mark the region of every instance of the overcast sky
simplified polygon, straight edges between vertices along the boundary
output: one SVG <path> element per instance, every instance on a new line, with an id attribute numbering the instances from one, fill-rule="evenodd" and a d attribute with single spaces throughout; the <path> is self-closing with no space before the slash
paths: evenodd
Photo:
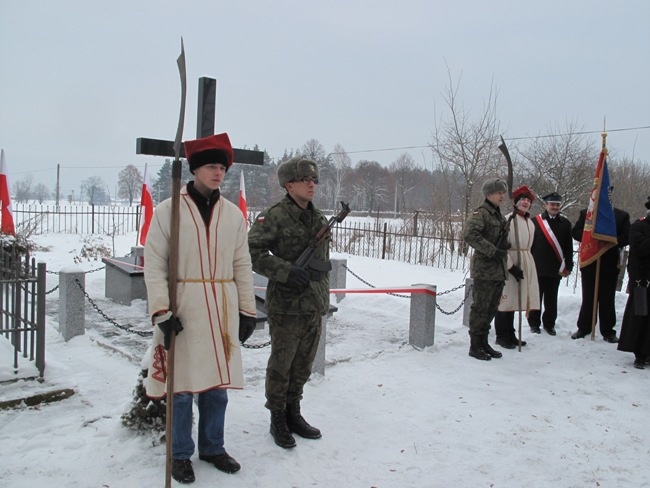
<path id="1" fill-rule="evenodd" d="M 100 175 L 113 195 L 119 170 L 132 163 L 143 171 L 146 162 L 154 178 L 165 159 L 135 155 L 136 137 L 174 139 L 180 104 L 180 83 L 176 64 L 182 35 L 186 49 L 188 88 L 184 139 L 196 138 L 197 80 L 204 76 L 218 79 L 216 132 L 227 131 L 236 147 L 260 146 L 273 158 L 314 138 L 330 153 L 340 143 L 355 162 L 365 158 L 388 165 L 406 151 L 419 163 L 431 167 L 429 145 L 436 115 L 445 116 L 443 94 L 449 83 L 447 65 L 455 82 L 460 80 L 459 98 L 472 115 L 480 114 L 493 82 L 498 91 L 497 112 L 506 139 L 547 134 L 570 123 L 585 131 L 601 131 L 606 119 L 610 151 L 650 163 L 650 2 L 646 0 L 512 1 L 458 0 L 327 0 L 220 1 L 120 0 L 101 2 L 62 0 L 16 1 L 0 0 L 0 146 L 5 150 L 12 183 L 32 173 L 35 180 L 54 188 L 57 164 L 61 165 L 61 190 L 67 195 L 89 176 Z M 600 134 L 588 136 L 599 148 Z"/>

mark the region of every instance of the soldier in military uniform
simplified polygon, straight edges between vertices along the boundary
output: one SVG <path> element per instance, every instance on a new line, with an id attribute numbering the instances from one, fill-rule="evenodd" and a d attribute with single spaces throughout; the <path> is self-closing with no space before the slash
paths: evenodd
<path id="1" fill-rule="evenodd" d="M 556 191 L 543 197 L 545 211 L 534 218 L 535 234 L 531 250 L 536 266 L 540 297 L 540 307 L 543 301 L 544 313 L 539 310 L 531 310 L 528 315 L 528 323 L 533 333 L 540 333 L 541 325 L 549 335 L 556 336 L 555 326 L 557 315 L 557 302 L 559 286 L 562 278 L 568 276 L 573 268 L 573 240 L 571 234 L 572 224 L 565 216 L 560 213 L 562 198 Z"/>
<path id="2" fill-rule="evenodd" d="M 507 250 L 510 246 L 507 239 L 503 239 L 500 248 L 496 246 L 506 221 L 501 213 L 500 208 L 508 190 L 506 182 L 498 178 L 490 178 L 483 183 L 482 190 L 486 200 L 472 214 L 465 224 L 464 239 L 474 250 L 471 268 L 471 276 L 473 280 L 473 301 L 470 312 L 469 325 L 470 344 L 469 355 L 480 360 L 488 360 L 501 357 L 502 353 L 495 350 L 488 344 L 488 336 L 491 322 L 495 316 L 502 293 L 507 275 L 506 263 L 507 259 Z"/>
<path id="3" fill-rule="evenodd" d="M 300 403 L 303 396 L 303 388 L 310 376 L 322 329 L 322 317 L 329 309 L 329 239 L 325 240 L 316 251 L 315 257 L 320 264 L 319 269 L 303 269 L 292 264 L 308 246 L 312 238 L 328 221 L 321 211 L 312 204 L 319 176 L 318 167 L 314 161 L 298 156 L 280 165 L 278 169 L 279 184 L 288 192 L 281 201 L 260 213 L 249 233 L 249 245 L 254 271 L 269 278 L 265 302 L 271 338 L 271 350 L 266 373 L 266 406 L 271 412 L 270 432 L 276 444 L 284 448 L 293 448 L 296 444 L 292 432 L 304 438 L 315 439 L 322 437 L 320 430 L 307 423 L 301 414 Z"/>

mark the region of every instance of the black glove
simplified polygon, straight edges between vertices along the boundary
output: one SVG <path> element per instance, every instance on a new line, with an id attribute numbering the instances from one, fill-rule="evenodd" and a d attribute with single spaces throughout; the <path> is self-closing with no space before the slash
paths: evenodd
<path id="1" fill-rule="evenodd" d="M 255 317 L 251 317 L 244 315 L 241 312 L 239 315 L 239 339 L 242 344 L 246 342 L 250 337 L 253 333 L 256 327 L 256 321 Z"/>
<path id="2" fill-rule="evenodd" d="M 297 266 L 292 265 L 288 274 L 287 283 L 290 284 L 295 285 L 299 287 L 303 287 L 307 286 L 310 280 L 310 274 L 305 270 Z"/>
<path id="3" fill-rule="evenodd" d="M 517 266 L 514 265 L 507 271 L 514 276 L 517 281 L 520 281 L 524 279 L 524 274 L 522 270 L 522 269 Z"/>
<path id="4" fill-rule="evenodd" d="M 177 336 L 179 332 L 183 330 L 183 326 L 177 317 L 176 317 L 169 312 L 167 314 L 160 316 L 160 322 L 157 322 L 155 317 L 154 319 L 164 335 L 164 346 L 165 350 L 169 350 L 171 343 L 172 332 L 175 332 Z M 163 320 L 161 319 L 167 316 L 169 317 Z"/>
<path id="5" fill-rule="evenodd" d="M 494 259 L 499 260 L 503 260 L 507 258 L 507 253 L 505 250 L 497 248 L 495 251 L 494 256 L 493 254 Z"/>
<path id="6" fill-rule="evenodd" d="M 511 248 L 512 247 L 510 242 L 504 239 L 497 247 L 499 248 L 497 249 L 507 250 Z"/>

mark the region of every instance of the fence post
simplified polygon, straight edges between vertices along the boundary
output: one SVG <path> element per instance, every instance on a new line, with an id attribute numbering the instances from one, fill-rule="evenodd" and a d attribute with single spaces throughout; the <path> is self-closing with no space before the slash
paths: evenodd
<path id="1" fill-rule="evenodd" d="M 382 259 L 385 259 L 386 247 L 387 228 L 387 224 L 388 223 L 384 222 L 383 229 L 383 235 L 382 254 Z"/>
<path id="2" fill-rule="evenodd" d="M 45 361 L 45 345 L 46 291 L 46 263 L 40 262 L 37 265 L 37 312 L 36 323 L 37 327 L 36 338 L 36 353 L 35 364 L 39 372 L 40 379 L 44 377 Z"/>
<path id="3" fill-rule="evenodd" d="M 464 291 L 465 289 L 466 298 L 464 302 L 463 309 L 463 319 L 462 323 L 469 328 L 469 321 L 471 306 L 473 302 L 473 293 L 467 293 L 473 285 L 473 278 L 466 278 Z"/>
<path id="4" fill-rule="evenodd" d="M 417 287 L 426 288 L 433 293 L 423 293 L 411 294 L 409 333 L 409 344 L 419 349 L 430 346 L 434 344 L 435 323 L 436 301 L 436 294 L 437 286 L 428 284 L 413 284 Z"/>
<path id="5" fill-rule="evenodd" d="M 330 259 L 332 265 L 332 269 L 330 273 L 330 289 L 343 289 L 346 287 L 347 267 L 347 259 Z M 338 303 L 345 298 L 344 292 L 335 294 L 337 304 Z"/>
<path id="6" fill-rule="evenodd" d="M 66 342 L 78 335 L 83 335 L 85 332 L 85 318 L 84 307 L 85 303 L 84 299 L 85 277 L 84 271 L 77 267 L 70 266 L 59 271 L 59 330 Z"/>

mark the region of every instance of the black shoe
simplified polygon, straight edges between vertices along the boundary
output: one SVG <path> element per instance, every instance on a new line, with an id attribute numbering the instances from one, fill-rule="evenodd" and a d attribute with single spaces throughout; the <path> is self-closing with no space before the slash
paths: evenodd
<path id="1" fill-rule="evenodd" d="M 502 357 L 502 353 L 492 348 L 488 340 L 488 334 L 484 334 L 482 337 L 482 343 L 484 351 L 493 358 L 500 358 Z"/>
<path id="2" fill-rule="evenodd" d="M 226 452 L 216 455 L 199 455 L 199 459 L 211 463 L 218 469 L 223 472 L 231 474 L 236 472 L 241 469 L 241 465 L 232 457 Z"/>
<path id="3" fill-rule="evenodd" d="M 171 474 L 174 479 L 180 483 L 191 483 L 195 481 L 195 477 L 192 465 L 192 462 L 188 459 L 172 459 L 172 469 Z"/>
<path id="4" fill-rule="evenodd" d="M 287 449 L 292 448 L 296 446 L 295 438 L 291 434 L 288 427 L 287 422 L 286 414 L 285 410 L 271 410 L 271 419 L 270 432 L 276 444 L 281 447 Z"/>
<path id="5" fill-rule="evenodd" d="M 322 437 L 321 431 L 317 428 L 310 425 L 301 414 L 299 401 L 297 401 L 287 405 L 286 415 L 287 417 L 287 424 L 289 431 L 296 434 L 301 437 L 308 439 L 318 439 Z"/>
<path id="6" fill-rule="evenodd" d="M 589 331 L 586 332 L 579 329 L 571 335 L 571 338 L 575 340 L 576 339 L 584 338 L 585 337 L 591 334 L 590 333 Z"/>
<path id="7" fill-rule="evenodd" d="M 506 349 L 514 349 L 517 347 L 515 343 L 508 339 L 498 338 L 495 341 L 497 345 Z"/>
<path id="8" fill-rule="evenodd" d="M 544 327 L 544 329 L 548 334 L 552 336 L 556 336 L 557 333 L 556 332 L 555 327 Z"/>
<path id="9" fill-rule="evenodd" d="M 471 343 L 468 355 L 480 360 L 491 360 L 491 356 L 484 350 L 482 343 L 482 337 L 478 336 L 470 336 Z"/>
<path id="10" fill-rule="evenodd" d="M 645 369 L 645 365 L 646 361 L 644 358 L 636 358 L 633 364 L 634 368 L 639 369 Z"/>
<path id="11" fill-rule="evenodd" d="M 539 326 L 530 326 L 530 328 L 531 332 L 537 334 L 541 334 L 541 331 Z"/>
<path id="12" fill-rule="evenodd" d="M 516 336 L 514 336 L 510 339 L 514 346 L 517 347 L 519 346 L 519 341 Z M 523 347 L 527 345 L 527 342 L 523 340 L 521 342 L 521 346 Z"/>
<path id="13" fill-rule="evenodd" d="M 612 334 L 603 337 L 603 340 L 609 343 L 613 343 L 614 344 L 619 342 L 619 338 L 617 336 L 615 332 L 612 333 Z"/>

